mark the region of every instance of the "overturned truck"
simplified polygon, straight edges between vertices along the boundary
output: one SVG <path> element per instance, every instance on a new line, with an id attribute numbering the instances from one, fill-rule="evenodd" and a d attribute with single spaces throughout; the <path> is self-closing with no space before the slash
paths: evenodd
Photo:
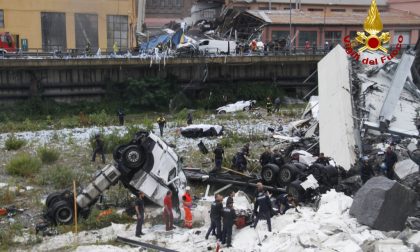
<path id="1" fill-rule="evenodd" d="M 52 193 L 47 197 L 46 202 L 47 211 L 46 216 L 49 220 L 56 224 L 68 224 L 72 222 L 75 215 L 74 208 L 75 202 L 78 214 L 83 217 L 88 216 L 92 207 L 98 200 L 101 195 L 113 185 L 120 182 L 129 190 L 136 195 L 140 192 L 144 192 L 146 197 L 153 202 L 159 205 L 163 205 L 163 200 L 168 190 L 173 191 L 173 196 L 174 208 L 179 212 L 179 204 L 181 196 L 184 194 L 187 182 L 186 177 L 182 169 L 180 160 L 176 154 L 167 144 L 154 134 L 144 131 L 139 131 L 129 143 L 117 147 L 113 154 L 114 160 L 114 164 L 107 165 L 99 172 L 91 183 L 77 195 L 76 202 L 74 201 L 74 193 L 68 190 Z"/>

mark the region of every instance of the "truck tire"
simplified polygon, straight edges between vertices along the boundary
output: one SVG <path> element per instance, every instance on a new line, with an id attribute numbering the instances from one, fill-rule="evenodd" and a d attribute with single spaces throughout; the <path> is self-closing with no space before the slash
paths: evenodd
<path id="1" fill-rule="evenodd" d="M 122 159 L 124 165 L 130 169 L 137 168 L 145 161 L 145 156 L 143 151 L 141 147 L 135 145 L 131 145 L 126 148 L 123 152 Z"/>
<path id="2" fill-rule="evenodd" d="M 61 200 L 61 195 L 63 195 L 59 192 L 56 192 L 49 194 L 47 198 L 46 199 L 46 207 L 48 208 L 53 205 L 60 200 Z"/>
<path id="3" fill-rule="evenodd" d="M 55 203 L 52 208 L 52 212 L 54 213 L 54 219 L 56 223 L 57 224 L 69 224 L 72 222 L 73 218 L 73 210 L 71 206 L 65 201 L 62 200 Z"/>
<path id="4" fill-rule="evenodd" d="M 261 175 L 262 179 L 265 184 L 274 184 L 279 173 L 279 168 L 277 165 L 273 164 L 267 164 L 262 168 Z"/>
<path id="5" fill-rule="evenodd" d="M 278 183 L 282 185 L 287 185 L 289 184 L 296 179 L 296 177 L 299 172 L 296 167 L 292 164 L 285 164 L 287 165 L 283 165 L 280 169 L 278 177 Z"/>
<path id="6" fill-rule="evenodd" d="M 116 162 L 120 162 L 122 158 L 123 154 L 122 156 L 123 149 L 128 145 L 119 145 L 114 149 L 113 153 L 113 157 Z"/>

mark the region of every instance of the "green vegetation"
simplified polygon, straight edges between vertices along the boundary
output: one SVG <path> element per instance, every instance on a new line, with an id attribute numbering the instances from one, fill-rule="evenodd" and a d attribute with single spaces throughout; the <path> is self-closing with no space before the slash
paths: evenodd
<path id="1" fill-rule="evenodd" d="M 58 160 L 60 156 L 60 152 L 54 149 L 44 146 L 44 147 L 39 148 L 37 151 L 38 156 L 44 164 L 51 164 Z"/>
<path id="2" fill-rule="evenodd" d="M 42 171 L 38 179 L 38 183 L 42 185 L 50 185 L 54 187 L 54 189 L 59 189 L 68 188 L 72 186 L 73 182 L 73 180 L 78 180 L 77 175 L 74 169 L 67 166 L 57 165 L 56 166 L 45 169 Z"/>
<path id="3" fill-rule="evenodd" d="M 41 167 L 41 161 L 27 153 L 20 153 L 16 155 L 12 158 L 12 159 L 6 166 L 6 172 L 11 175 L 13 175 L 25 177 L 30 177 L 37 174 L 39 171 Z"/>
<path id="4" fill-rule="evenodd" d="M 6 150 L 17 150 L 24 146 L 26 143 L 26 141 L 22 139 L 18 139 L 14 134 L 10 134 L 12 135 L 9 135 L 5 142 L 5 146 Z"/>
<path id="5" fill-rule="evenodd" d="M 104 149 L 105 153 L 112 153 L 117 146 L 123 144 L 125 144 L 132 140 L 134 134 L 138 132 L 141 128 L 134 126 L 129 126 L 127 127 L 128 131 L 125 135 L 120 135 L 118 131 L 115 131 L 110 134 L 107 135 L 101 134 L 101 138 L 104 142 Z M 92 148 L 93 150 L 96 146 L 95 137 L 96 136 L 92 135 L 89 141 Z M 153 127 L 153 123 L 152 126 L 150 127 Z"/>

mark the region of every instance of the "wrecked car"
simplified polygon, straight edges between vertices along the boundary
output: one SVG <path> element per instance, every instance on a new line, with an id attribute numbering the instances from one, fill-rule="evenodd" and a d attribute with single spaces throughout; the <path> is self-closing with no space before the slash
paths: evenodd
<path id="1" fill-rule="evenodd" d="M 223 134 L 223 127 L 219 125 L 218 125 L 196 124 L 198 125 L 190 125 L 186 127 L 182 127 L 181 130 L 181 135 L 188 138 L 209 137 L 218 136 Z"/>
<path id="2" fill-rule="evenodd" d="M 173 191 L 173 195 L 174 209 L 179 212 L 180 199 L 185 191 L 187 182 L 186 177 L 181 167 L 181 162 L 176 153 L 167 144 L 154 134 L 146 131 L 141 131 L 136 133 L 133 139 L 128 143 L 117 147 L 113 153 L 114 163 L 106 165 L 96 176 L 91 183 L 78 193 L 76 201 L 78 215 L 85 217 L 89 215 L 91 207 L 96 203 L 101 195 L 113 185 L 120 181 L 129 191 L 136 195 L 140 192 L 144 192 L 146 197 L 156 204 L 163 206 L 163 200 L 168 190 Z M 46 208 L 47 206 L 46 218 L 56 224 L 67 224 L 71 223 L 75 215 L 74 210 L 74 197 L 73 192 L 66 190 L 67 191 L 51 193 L 46 200 Z"/>
<path id="3" fill-rule="evenodd" d="M 256 103 L 256 101 L 254 100 L 250 100 L 246 101 L 239 101 L 235 103 L 226 105 L 218 108 L 216 110 L 217 114 L 223 114 L 235 112 L 240 111 L 249 111 Z"/>

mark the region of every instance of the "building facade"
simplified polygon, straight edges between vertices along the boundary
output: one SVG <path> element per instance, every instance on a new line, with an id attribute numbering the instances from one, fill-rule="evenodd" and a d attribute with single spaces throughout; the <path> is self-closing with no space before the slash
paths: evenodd
<path id="1" fill-rule="evenodd" d="M 411 14 L 420 15 L 420 0 L 387 0 L 390 9 L 392 9 L 405 11 L 409 14 Z"/>
<path id="2" fill-rule="evenodd" d="M 0 32 L 9 32 L 15 36 L 18 47 L 33 49 L 42 49 L 45 51 L 76 49 L 84 50 L 89 43 L 92 50 L 99 48 L 103 51 L 111 51 L 115 42 L 121 50 L 125 50 L 136 45 L 135 33 L 136 27 L 137 8 L 136 0 L 62 0 L 58 1 L 54 0 L 40 0 L 36 1 L 18 0 L 9 1 L 5 0 L 0 0 Z"/>
<path id="3" fill-rule="evenodd" d="M 228 4 L 233 8 L 237 8 L 242 9 L 259 18 L 264 20 L 267 24 L 263 29 L 262 40 L 265 42 L 286 39 L 291 35 L 293 47 L 300 48 L 305 47 L 307 40 L 311 46 L 323 47 L 327 41 L 330 44 L 341 44 L 345 36 L 349 35 L 353 38 L 357 31 L 363 31 L 363 23 L 367 15 L 371 2 L 370 0 L 331 0 L 327 1 L 315 0 L 308 0 L 302 1 L 296 0 L 292 0 L 290 5 L 290 0 L 258 0 L 247 3 L 246 1 L 234 1 L 230 0 Z M 384 27 L 384 31 L 389 31 L 392 38 L 390 44 L 396 44 L 399 35 L 403 36 L 405 45 L 416 43 L 419 37 L 420 27 L 420 15 L 401 10 L 390 8 L 388 3 L 384 0 L 377 0 L 377 4 Z M 410 8 L 414 10 L 420 7 L 420 1 L 400 0 L 388 0 L 392 2 L 406 1 L 411 3 Z"/>

